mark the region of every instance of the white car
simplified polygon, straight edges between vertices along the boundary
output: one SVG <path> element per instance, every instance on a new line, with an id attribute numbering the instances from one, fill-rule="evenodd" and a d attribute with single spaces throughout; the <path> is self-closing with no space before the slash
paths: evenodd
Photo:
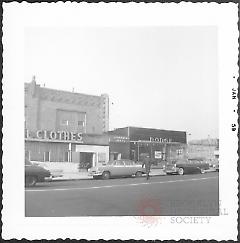
<path id="1" fill-rule="evenodd" d="M 94 179 L 98 178 L 107 179 L 115 177 L 129 177 L 131 176 L 140 177 L 147 172 L 146 171 L 144 167 L 143 169 L 141 164 L 138 164 L 131 160 L 126 159 L 122 159 L 120 160 L 116 160 L 108 162 L 106 165 L 101 166 L 93 167 L 89 169 L 89 176 L 93 176 Z"/>

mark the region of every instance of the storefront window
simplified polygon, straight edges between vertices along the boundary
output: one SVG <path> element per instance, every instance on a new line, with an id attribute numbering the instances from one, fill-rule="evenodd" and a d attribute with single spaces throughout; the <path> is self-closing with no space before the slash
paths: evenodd
<path id="1" fill-rule="evenodd" d="M 98 162 L 102 163 L 106 162 L 106 154 L 104 153 L 98 153 Z"/>
<path id="2" fill-rule="evenodd" d="M 64 162 L 68 162 L 68 158 L 69 152 L 65 152 L 64 155 Z"/>
<path id="3" fill-rule="evenodd" d="M 155 151 L 154 156 L 155 159 L 162 159 L 162 151 Z"/>
<path id="4" fill-rule="evenodd" d="M 48 151 L 44 152 L 44 162 L 50 162 L 50 153 L 51 152 Z"/>

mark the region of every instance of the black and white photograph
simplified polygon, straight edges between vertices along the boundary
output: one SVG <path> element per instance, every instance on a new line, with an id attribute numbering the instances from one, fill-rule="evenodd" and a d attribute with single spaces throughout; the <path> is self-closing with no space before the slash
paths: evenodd
<path id="1" fill-rule="evenodd" d="M 155 216 L 184 215 L 207 215 L 217 216 L 219 212 L 218 172 L 219 164 L 217 50 L 217 31 L 215 27 L 194 27 L 159 27 L 71 28 L 43 28 L 25 29 L 25 64 L 26 82 L 24 87 L 25 97 L 25 187 L 25 216 L 86 216 L 151 215 Z"/>
<path id="2" fill-rule="evenodd" d="M 17 203 L 20 208 L 17 222 L 12 223 L 4 207 L 6 203 L 3 197 L 3 218 L 12 225 L 24 222 L 17 233 L 4 231 L 6 235 L 30 239 L 64 238 L 109 239 L 221 239 L 236 239 L 237 233 L 236 221 L 237 213 L 237 85 L 238 74 L 237 59 L 237 26 L 232 25 L 237 19 L 237 4 L 220 5 L 182 4 L 160 6 L 156 4 L 142 5 L 131 4 L 121 5 L 103 4 L 99 5 L 59 3 L 55 5 L 5 4 L 5 38 L 9 38 L 4 49 L 10 60 L 14 59 L 14 49 L 8 49 L 14 42 L 14 36 L 19 36 L 21 49 L 16 51 L 17 61 L 3 65 L 4 91 L 3 117 L 9 122 L 3 126 L 3 148 L 4 186 L 9 185 L 8 207 L 13 208 Z M 234 15 L 223 26 L 220 17 L 223 12 Z M 25 15 L 18 24 L 12 18 L 15 13 Z M 232 26 L 232 38 L 223 39 Z M 180 18 L 169 18 L 168 13 L 178 13 Z M 212 20 L 200 16 L 202 12 L 212 16 Z M 33 231 L 30 237 L 27 228 L 29 223 Z M 78 228 L 82 230 L 83 236 L 73 231 Z M 91 235 L 92 228 L 102 231 Z M 220 233 L 219 227 L 227 227 Z M 117 233 L 117 227 L 124 227 Z M 113 229 L 105 234 L 108 227 Z M 145 12 L 146 20 L 141 18 Z M 160 229 L 165 231 L 159 235 Z"/>

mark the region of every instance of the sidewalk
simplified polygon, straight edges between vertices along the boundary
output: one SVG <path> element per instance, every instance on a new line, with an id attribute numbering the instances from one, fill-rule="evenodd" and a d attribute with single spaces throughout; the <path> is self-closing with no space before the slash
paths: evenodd
<path id="1" fill-rule="evenodd" d="M 52 179 L 52 181 L 59 181 L 76 180 L 90 180 L 94 178 L 92 176 L 88 176 L 88 172 L 70 172 L 68 173 L 64 173 L 62 177 L 57 177 Z M 150 176 L 163 176 L 167 174 L 162 170 L 164 169 L 151 169 Z M 208 169 L 210 170 L 206 170 L 205 173 L 211 172 L 215 172 L 217 170 L 213 169 Z M 142 176 L 147 176 L 145 175 L 144 175 Z"/>
<path id="2" fill-rule="evenodd" d="M 64 173 L 62 177 L 56 177 L 51 180 L 53 181 L 57 181 L 74 180 L 90 180 L 94 178 L 92 176 L 88 176 L 88 172 L 73 172 L 71 173 Z M 166 173 L 161 169 L 152 169 L 150 173 L 150 176 L 159 176 L 166 175 Z M 147 175 L 142 175 L 145 176 Z"/>

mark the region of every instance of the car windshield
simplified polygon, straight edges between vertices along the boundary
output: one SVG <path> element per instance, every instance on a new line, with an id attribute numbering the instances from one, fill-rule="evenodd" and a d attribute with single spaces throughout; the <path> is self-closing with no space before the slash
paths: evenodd
<path id="1" fill-rule="evenodd" d="M 114 161 L 110 161 L 106 164 L 109 165 L 113 165 Z"/>

